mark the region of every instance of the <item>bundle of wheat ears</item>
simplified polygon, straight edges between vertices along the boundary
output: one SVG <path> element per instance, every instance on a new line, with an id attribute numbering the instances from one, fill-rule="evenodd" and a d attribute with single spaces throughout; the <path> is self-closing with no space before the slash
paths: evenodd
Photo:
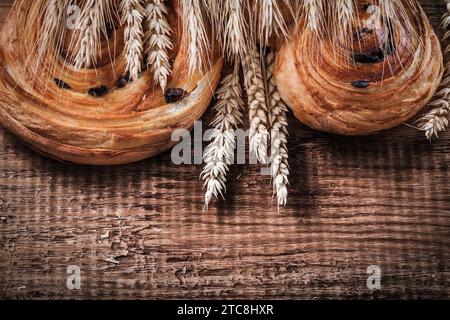
<path id="1" fill-rule="evenodd" d="M 2 30 L 0 41 L 0 119 L 4 126 L 22 138 L 35 149 L 52 157 L 72 162 L 92 164 L 115 164 L 132 162 L 160 153 L 173 145 L 168 139 L 175 128 L 189 128 L 205 112 L 217 83 L 215 114 L 211 124 L 214 130 L 209 144 L 204 152 L 204 169 L 201 175 L 206 188 L 205 203 L 207 208 L 213 198 L 224 196 L 229 168 L 233 162 L 237 142 L 234 131 L 243 125 L 243 113 L 248 112 L 250 153 L 264 165 L 270 165 L 274 194 L 280 207 L 287 204 L 289 180 L 287 115 L 289 107 L 301 122 L 315 129 L 338 134 L 363 135 L 394 127 L 412 118 L 428 103 L 437 91 L 437 98 L 431 104 L 432 110 L 417 121 L 417 127 L 430 139 L 448 129 L 450 113 L 450 60 L 443 61 L 450 49 L 443 50 L 418 0 L 175 0 L 51 0 L 45 1 L 17 0 Z M 444 41 L 450 36 L 450 0 L 445 0 L 446 12 L 443 19 Z M 218 82 L 224 60 L 229 72 Z"/>

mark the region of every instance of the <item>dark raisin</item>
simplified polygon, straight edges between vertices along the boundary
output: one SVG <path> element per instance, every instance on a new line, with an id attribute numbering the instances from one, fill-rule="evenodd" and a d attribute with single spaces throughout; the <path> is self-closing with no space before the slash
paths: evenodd
<path id="1" fill-rule="evenodd" d="M 374 51 L 370 54 L 360 53 L 354 55 L 353 58 L 355 62 L 360 63 L 378 63 L 383 61 L 384 59 L 384 55 L 382 49 L 377 49 L 379 50 Z"/>
<path id="2" fill-rule="evenodd" d="M 54 81 L 56 85 L 60 88 L 65 89 L 71 89 L 71 86 L 62 80 L 55 78 Z"/>
<path id="3" fill-rule="evenodd" d="M 173 103 L 178 102 L 182 100 L 190 95 L 190 93 L 189 93 L 183 89 L 179 88 L 169 88 L 171 89 L 167 89 L 165 93 L 165 99 L 167 103 Z"/>
<path id="4" fill-rule="evenodd" d="M 385 57 L 385 53 L 384 53 L 383 49 L 379 48 L 375 50 L 371 53 L 372 57 L 376 58 L 378 61 L 376 62 L 380 62 L 383 61 Z"/>
<path id="5" fill-rule="evenodd" d="M 355 62 L 362 63 L 378 63 L 383 61 L 385 57 L 385 55 L 382 48 L 378 48 L 377 49 L 371 52 L 370 54 L 362 53 L 355 54 L 353 57 L 355 61 Z"/>
<path id="6" fill-rule="evenodd" d="M 88 94 L 95 97 L 101 97 L 107 94 L 108 92 L 108 88 L 106 86 L 102 85 L 94 88 L 89 89 Z"/>
<path id="7" fill-rule="evenodd" d="M 118 88 L 122 88 L 126 86 L 130 81 L 130 77 L 128 73 L 124 75 L 123 75 L 116 81 L 116 85 Z"/>
<path id="8" fill-rule="evenodd" d="M 358 88 L 367 88 L 369 86 L 369 82 L 364 80 L 359 80 L 357 81 L 353 81 L 350 83 L 353 87 Z"/>

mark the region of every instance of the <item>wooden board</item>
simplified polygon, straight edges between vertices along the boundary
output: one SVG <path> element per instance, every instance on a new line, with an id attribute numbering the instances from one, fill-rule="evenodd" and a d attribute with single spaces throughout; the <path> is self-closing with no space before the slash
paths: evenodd
<path id="1" fill-rule="evenodd" d="M 446 134 L 439 142 L 428 143 L 419 132 L 404 126 L 372 137 L 358 138 L 339 137 L 312 131 L 290 118 L 290 149 L 292 172 L 289 205 L 278 213 L 273 201 L 269 178 L 261 176 L 256 166 L 237 166 L 232 169 L 227 201 L 222 201 L 204 213 L 202 183 L 198 181 L 201 166 L 176 166 L 171 163 L 169 153 L 133 165 L 99 168 L 66 165 L 41 157 L 22 145 L 15 137 L 0 128 L 0 297 L 17 299 L 96 298 L 152 299 L 179 298 L 450 298 L 450 134 Z M 382 271 L 382 289 L 374 292 L 367 288 L 367 267 L 378 265 Z M 81 267 L 81 290 L 69 290 L 66 285 L 68 265 Z M 422 1 L 437 29 L 444 8 L 440 1 Z M 0 17 L 4 18 L 12 1 L 0 1 Z"/>

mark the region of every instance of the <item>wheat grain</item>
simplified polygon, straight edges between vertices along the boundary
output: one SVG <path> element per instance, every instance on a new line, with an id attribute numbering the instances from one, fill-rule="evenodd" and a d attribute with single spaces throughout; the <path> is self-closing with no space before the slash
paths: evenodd
<path id="1" fill-rule="evenodd" d="M 269 113 L 271 144 L 271 173 L 273 181 L 274 192 L 277 196 L 278 206 L 286 206 L 288 193 L 287 187 L 289 184 L 289 168 L 287 142 L 288 133 L 287 128 L 288 124 L 287 119 L 287 115 L 288 109 L 282 100 L 278 91 L 274 76 L 275 60 L 275 54 L 273 50 L 270 50 L 266 56 L 266 68 L 267 90 Z"/>
<path id="2" fill-rule="evenodd" d="M 167 8 L 163 0 L 148 0 L 145 9 L 146 15 L 145 46 L 145 53 L 147 56 L 147 65 L 153 73 L 154 84 L 158 84 L 164 92 L 167 85 L 168 78 L 171 74 L 171 67 L 169 59 L 169 52 L 173 47 L 170 37 L 172 32 L 166 17 L 167 15 Z"/>
<path id="3" fill-rule="evenodd" d="M 201 178 L 205 181 L 206 192 L 205 197 L 205 206 L 207 209 L 213 197 L 223 196 L 226 190 L 227 173 L 234 157 L 234 152 L 236 148 L 236 144 L 235 131 L 242 122 L 242 115 L 241 111 L 243 106 L 242 93 L 239 76 L 238 64 L 236 64 L 234 72 L 226 76 L 222 81 L 217 93 L 217 97 L 218 101 L 215 107 L 216 115 L 211 124 L 214 128 L 211 142 L 205 150 L 204 157 L 205 167 L 201 174 Z"/>
<path id="4" fill-rule="evenodd" d="M 203 70 L 209 59 L 208 53 L 209 53 L 210 46 L 204 22 L 203 12 L 200 0 L 181 0 L 183 23 L 183 29 L 187 34 L 187 43 L 186 43 L 188 54 L 188 64 L 189 72 L 192 73 L 197 70 Z"/>
<path id="5" fill-rule="evenodd" d="M 243 61 L 244 71 L 245 75 L 244 80 L 248 98 L 250 125 L 249 139 L 250 141 L 250 153 L 255 156 L 258 161 L 262 163 L 267 163 L 267 144 L 269 135 L 267 127 L 268 125 L 268 112 L 266 100 L 265 84 L 261 64 L 262 62 L 261 57 L 256 47 L 252 47 L 247 53 Z"/>
<path id="6" fill-rule="evenodd" d="M 438 99 L 430 105 L 433 109 L 420 119 L 417 122 L 418 128 L 424 132 L 427 139 L 431 140 L 434 137 L 439 138 L 440 134 L 448 129 L 450 117 L 450 88 L 448 87 L 450 84 L 450 58 L 449 60 L 450 45 L 447 45 L 444 51 L 445 64 L 445 72 L 440 91 L 437 94 Z M 446 0 L 447 10 L 443 17 L 442 26 L 445 32 L 444 39 L 450 34 L 449 25 L 450 27 L 450 0 Z"/>
<path id="7" fill-rule="evenodd" d="M 125 46 L 124 51 L 126 62 L 126 70 L 129 74 L 131 80 L 137 80 L 142 69 L 143 47 L 143 29 L 142 25 L 144 9 L 141 0 L 122 0 L 120 8 L 122 25 L 124 25 L 124 38 Z"/>

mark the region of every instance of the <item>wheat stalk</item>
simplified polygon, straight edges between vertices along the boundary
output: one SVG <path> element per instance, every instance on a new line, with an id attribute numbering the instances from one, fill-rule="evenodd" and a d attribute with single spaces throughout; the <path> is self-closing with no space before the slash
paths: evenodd
<path id="1" fill-rule="evenodd" d="M 131 80 L 137 80 L 142 69 L 143 47 L 143 27 L 142 25 L 144 9 L 141 0 L 122 0 L 120 8 L 122 25 L 124 25 L 124 36 L 125 48 L 126 70 L 129 74 Z"/>
<path id="2" fill-rule="evenodd" d="M 270 50 L 266 56 L 266 67 L 267 91 L 269 111 L 270 132 L 271 140 L 271 173 L 273 181 L 274 192 L 277 196 L 278 206 L 286 206 L 288 193 L 287 187 L 289 184 L 289 168 L 287 142 L 288 133 L 287 128 L 288 124 L 287 119 L 288 108 L 282 100 L 278 91 L 274 76 L 275 62 L 275 54 L 273 50 Z"/>
<path id="3" fill-rule="evenodd" d="M 434 108 L 417 121 L 417 125 L 420 130 L 424 131 L 426 138 L 430 140 L 434 137 L 439 138 L 440 134 L 448 129 L 450 117 L 450 88 L 448 87 L 450 83 L 450 61 L 449 57 L 450 49 L 450 45 L 448 45 L 444 51 L 445 61 L 445 71 L 444 78 L 441 84 L 441 88 L 437 95 L 439 98 L 430 105 Z M 447 11 L 443 17 L 442 26 L 445 32 L 443 39 L 444 41 L 450 37 L 450 0 L 445 0 Z"/>
<path id="4" fill-rule="evenodd" d="M 205 206 L 207 209 L 213 197 L 223 196 L 226 190 L 227 175 L 229 168 L 233 161 L 236 144 L 235 131 L 242 122 L 242 115 L 241 111 L 243 107 L 242 92 L 240 82 L 238 65 L 236 62 L 234 72 L 226 76 L 222 81 L 217 93 L 217 97 L 218 101 L 215 107 L 216 115 L 211 124 L 215 128 L 211 137 L 212 141 L 205 150 L 204 157 L 205 167 L 201 174 L 201 178 L 205 181 L 206 192 L 205 197 Z"/>
<path id="5" fill-rule="evenodd" d="M 181 2 L 183 21 L 183 29 L 187 34 L 187 38 L 188 64 L 189 72 L 191 73 L 197 70 L 203 70 L 205 65 L 205 56 L 208 61 L 208 54 L 210 47 L 209 42 L 204 23 L 204 19 L 200 0 L 180 0 Z"/>
<path id="6" fill-rule="evenodd" d="M 169 59 L 169 52 L 173 47 L 170 37 L 172 32 L 166 17 L 167 15 L 167 8 L 163 0 L 147 0 L 145 9 L 146 15 L 145 46 L 145 53 L 147 56 L 147 65 L 153 73 L 154 83 L 158 84 L 164 92 L 167 85 L 168 78 L 171 74 L 171 67 Z"/>
<path id="7" fill-rule="evenodd" d="M 266 100 L 265 84 L 261 64 L 261 57 L 256 47 L 252 47 L 247 53 L 243 61 L 244 71 L 245 75 L 244 80 L 248 98 L 249 109 L 250 127 L 249 137 L 250 143 L 250 153 L 256 157 L 256 159 L 262 163 L 266 163 L 267 149 L 267 144 L 269 135 L 267 127 L 268 125 L 268 110 Z"/>
<path id="8" fill-rule="evenodd" d="M 389 23 L 389 21 L 403 21 L 404 23 L 405 33 L 404 37 L 410 38 L 414 41 L 420 42 L 422 41 L 418 32 L 413 24 L 412 19 L 408 19 L 409 13 L 407 7 L 413 12 L 420 15 L 417 19 L 428 19 L 417 0 L 380 0 L 380 5 L 379 3 L 381 14 L 383 15 L 386 22 Z M 411 52 L 412 55 L 415 52 Z"/>

